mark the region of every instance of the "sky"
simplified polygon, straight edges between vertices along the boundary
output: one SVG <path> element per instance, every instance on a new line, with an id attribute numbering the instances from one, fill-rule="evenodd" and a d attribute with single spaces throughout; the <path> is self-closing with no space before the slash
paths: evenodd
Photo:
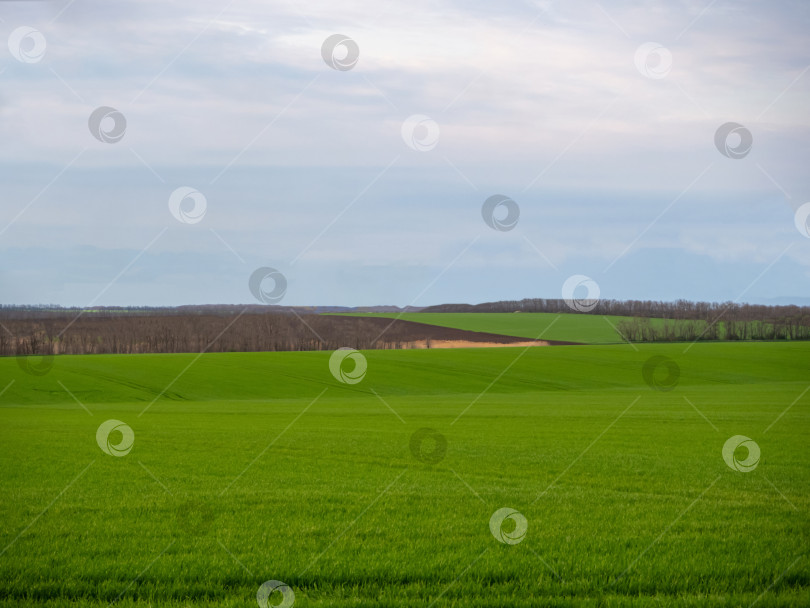
<path id="1" fill-rule="evenodd" d="M 600 298 L 810 303 L 809 171 L 810 145 L 810 4 L 803 0 L 765 3 L 741 0 L 502 2 L 445 0 L 397 2 L 152 1 L 0 1 L 0 75 L 0 303 L 76 306 L 254 303 L 258 300 L 293 305 L 410 305 L 567 297 L 573 275 L 577 298 L 596 285 Z M 256 273 L 268 277 L 251 291 L 250 277 Z"/>

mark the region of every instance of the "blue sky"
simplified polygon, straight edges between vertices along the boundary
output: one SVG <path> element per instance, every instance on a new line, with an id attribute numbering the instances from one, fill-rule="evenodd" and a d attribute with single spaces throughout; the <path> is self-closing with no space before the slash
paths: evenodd
<path id="1" fill-rule="evenodd" d="M 574 273 L 590 276 L 606 298 L 767 301 L 772 298 L 810 299 L 810 240 L 796 228 L 794 215 L 810 198 L 810 115 L 808 111 L 810 6 L 805 2 L 420 2 L 99 2 L 1 2 L 0 96 L 0 302 L 75 305 L 164 305 L 254 302 L 247 279 L 258 266 L 278 268 L 289 280 L 284 305 L 428 304 L 560 296 L 563 282 Z M 481 217 L 483 201 L 496 193 L 513 198 L 521 217 L 513 230 L 495 231 Z M 100 106 L 115 108 L 126 121 L 125 136 L 113 144 L 98 141 L 87 121 Z M 728 158 L 715 146 L 715 132 L 727 122 L 739 123 L 754 138 L 752 148 L 740 158 Z M 322 57 L 322 44 L 335 33 L 354 40 L 360 56 L 351 70 L 332 69 Z M 200 191 L 206 206 L 193 224 L 172 215 L 168 199 L 181 186 Z M 432 131 L 416 130 L 409 145 L 401 130 L 412 115 L 429 116 Z"/>

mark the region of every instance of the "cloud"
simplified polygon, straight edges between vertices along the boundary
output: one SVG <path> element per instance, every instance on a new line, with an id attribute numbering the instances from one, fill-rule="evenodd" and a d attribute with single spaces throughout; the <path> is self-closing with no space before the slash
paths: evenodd
<path id="1" fill-rule="evenodd" d="M 38 245 L 67 251 L 80 246 L 137 251 L 167 225 L 171 231 L 155 245 L 155 253 L 233 256 L 222 240 L 250 263 L 299 260 L 313 277 L 349 272 L 352 265 L 423 276 L 449 262 L 479 232 L 486 236 L 457 263 L 471 282 L 478 268 L 543 268 L 536 246 L 558 267 L 579 263 L 600 270 L 632 244 L 628 255 L 665 248 L 727 264 L 758 264 L 777 255 L 783 241 L 795 238 L 790 210 L 810 197 L 810 180 L 805 169 L 810 123 L 805 110 L 810 60 L 805 31 L 810 9 L 799 1 L 768 8 L 758 3 L 654 2 L 524 2 L 503 6 L 485 2 L 343 3 L 165 2 L 113 3 L 100 2 L 4 4 L 0 36 L 23 24 L 38 28 L 49 42 L 41 62 L 23 65 L 8 54 L 0 62 L 0 138 L 9 143 L 0 150 L 5 188 L 0 214 L 0 250 Z M 497 242 L 480 219 L 480 203 L 494 192 L 511 196 L 523 206 L 519 229 Z M 174 225 L 165 201 L 180 185 L 198 188 L 208 198 L 208 215 L 193 231 Z M 399 131 L 404 120 L 414 113 L 430 115 L 440 127 L 439 144 L 424 154 L 405 147 Z M 715 129 L 729 120 L 742 123 L 753 133 L 753 151 L 743 160 L 726 159 L 714 147 Z M 91 112 L 104 104 L 124 113 L 128 128 L 122 142 L 105 145 L 92 137 L 86 123 Z M 356 68 L 334 71 L 321 58 L 321 43 L 334 32 L 352 36 L 361 51 Z M 672 67 L 664 79 L 645 78 L 633 63 L 638 46 L 651 40 L 666 46 L 672 54 Z M 786 257 L 798 265 L 807 263 L 807 243 L 800 240 Z M 383 294 L 369 284 L 354 293 L 376 302 Z M 465 299 L 460 278 L 446 283 L 462 290 L 450 299 Z M 641 231 L 675 200 L 653 228 Z M 493 300 L 504 286 L 499 282 L 489 287 Z M 84 258 L 67 256 L 73 263 L 90 268 Z M 188 288 L 189 299 L 210 292 Z M 16 298 L 25 300 L 25 290 L 15 283 Z M 311 292 L 328 300 L 331 292 Z"/>

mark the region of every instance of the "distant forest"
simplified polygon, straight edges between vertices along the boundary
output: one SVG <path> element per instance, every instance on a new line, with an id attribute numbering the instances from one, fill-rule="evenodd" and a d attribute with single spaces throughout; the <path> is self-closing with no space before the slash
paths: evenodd
<path id="1" fill-rule="evenodd" d="M 480 334 L 377 317 L 357 317 L 318 314 L 323 311 L 370 310 L 375 308 L 305 307 L 215 305 L 168 308 L 135 308 L 101 307 L 88 310 L 50 306 L 0 306 L 0 356 L 73 354 L 331 350 L 343 347 L 362 349 L 410 348 L 416 341 L 445 340 L 497 340 L 499 336 Z M 625 340 L 636 342 L 734 340 L 810 340 L 810 307 L 678 301 L 674 302 L 601 300 L 589 311 L 576 314 L 607 315 L 625 317 L 615 322 L 616 329 Z M 526 299 L 478 304 L 449 304 L 424 308 L 423 312 L 573 313 L 562 299 Z M 387 310 L 406 310 L 393 307 L 378 307 Z"/>
<path id="2" fill-rule="evenodd" d="M 770 306 L 749 304 L 694 302 L 683 300 L 668 302 L 645 300 L 599 300 L 590 311 L 575 314 L 608 315 L 631 317 L 617 323 L 617 329 L 626 340 L 642 342 L 653 341 L 737 340 L 810 340 L 810 306 Z M 575 313 L 563 299 L 525 299 L 518 301 L 502 301 L 478 304 L 447 304 L 423 308 L 421 312 L 489 312 L 506 313 L 525 312 L 548 313 Z"/>
<path id="3" fill-rule="evenodd" d="M 414 322 L 380 317 L 366 317 L 270 312 L 259 314 L 242 310 L 222 310 L 220 314 L 123 314 L 119 312 L 97 311 L 83 314 L 79 311 L 31 310 L 24 314 L 19 310 L 0 308 L 0 355 L 11 356 L 74 354 L 127 354 L 150 353 L 297 351 L 334 350 L 345 346 L 358 349 L 394 349 L 430 346 L 432 340 L 458 340 L 472 342 L 493 342 L 506 344 L 525 342 L 523 338 L 426 325 Z"/>

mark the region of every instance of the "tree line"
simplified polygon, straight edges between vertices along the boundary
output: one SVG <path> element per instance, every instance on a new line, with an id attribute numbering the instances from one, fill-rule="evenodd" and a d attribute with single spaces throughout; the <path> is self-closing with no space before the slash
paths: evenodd
<path id="1" fill-rule="evenodd" d="M 414 340 L 413 331 L 395 323 L 382 334 L 391 319 L 313 315 L 297 315 L 280 313 L 260 314 L 152 315 L 54 316 L 2 319 L 0 331 L 0 355 L 173 353 L 188 352 L 234 352 L 332 350 L 342 347 L 361 349 L 380 348 L 406 348 Z"/>
<path id="2" fill-rule="evenodd" d="M 144 315 L 56 316 L 52 314 L 7 318 L 0 312 L 0 355 L 11 356 L 77 354 L 128 354 L 151 353 L 296 351 L 330 350 L 347 347 L 358 349 L 392 349 L 430 346 L 432 340 L 451 340 L 521 342 L 523 338 L 460 330 L 380 317 L 358 317 L 331 315 L 270 313 L 258 314 L 253 313 L 190 315 Z"/>
<path id="3" fill-rule="evenodd" d="M 185 307 L 181 309 L 106 309 L 89 311 L 51 307 L 0 306 L 0 356 L 43 354 L 90 354 L 326 350 L 347 347 L 366 349 L 411 348 L 416 341 L 435 339 L 467 339 L 461 335 L 448 335 L 451 330 L 377 317 L 354 317 L 337 315 L 299 314 L 300 309 L 224 306 Z M 682 300 L 675 302 L 601 300 L 590 312 L 577 314 L 615 315 L 627 318 L 617 321 L 616 328 L 625 339 L 631 341 L 763 340 L 810 340 L 810 307 L 694 302 Z M 425 308 L 424 312 L 530 312 L 573 313 L 563 299 L 528 299 L 479 304 L 450 304 Z"/>
<path id="4" fill-rule="evenodd" d="M 294 306 L 251 304 L 215 304 L 170 306 L 131 306 L 63 307 L 59 305 L 18 305 L 0 304 L 0 319 L 61 318 L 67 315 L 85 315 L 97 317 L 122 316 L 173 316 L 237 314 L 242 311 L 259 314 L 265 314 L 269 312 L 310 314 L 331 313 L 356 313 L 375 312 L 384 313 L 419 312 L 420 307 L 407 306 L 403 308 L 392 306 L 350 307 L 342 306 Z"/>

